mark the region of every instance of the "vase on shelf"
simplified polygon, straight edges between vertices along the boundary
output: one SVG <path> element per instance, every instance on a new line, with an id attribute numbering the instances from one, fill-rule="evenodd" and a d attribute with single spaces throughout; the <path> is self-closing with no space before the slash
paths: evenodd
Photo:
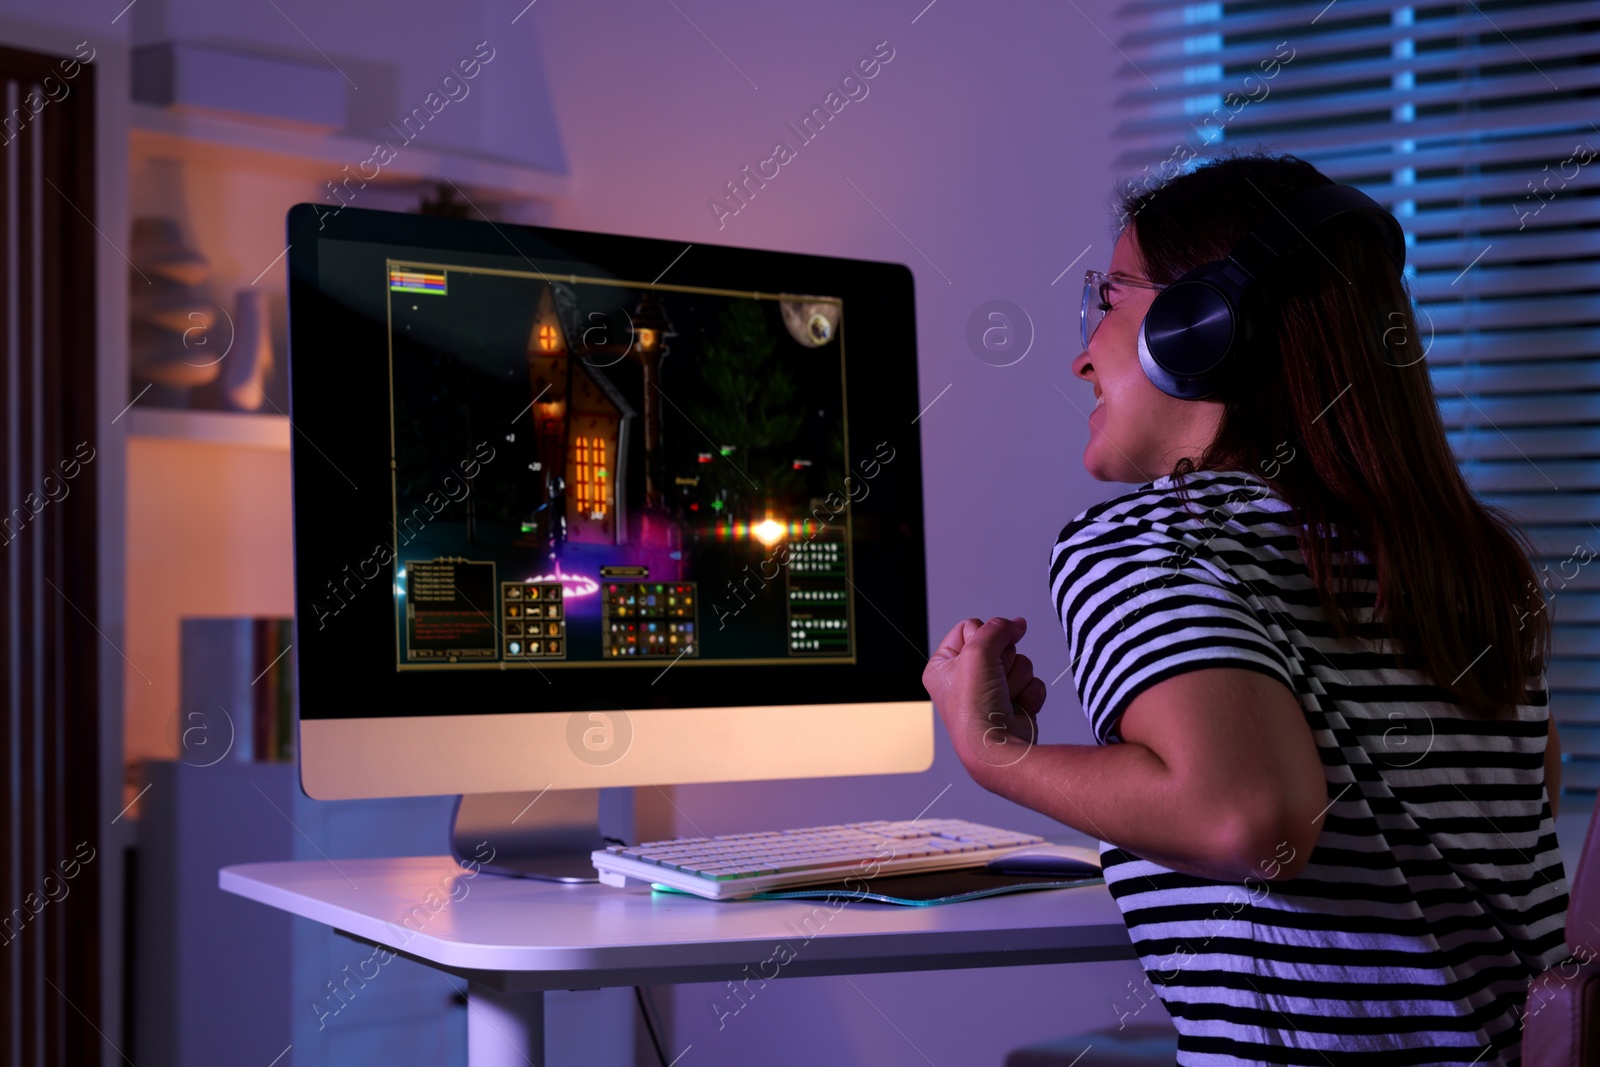
<path id="1" fill-rule="evenodd" d="M 221 383 L 223 398 L 229 407 L 239 411 L 252 412 L 261 410 L 266 396 L 266 382 L 273 368 L 274 359 L 266 294 L 259 290 L 248 288 L 238 291 L 234 316 L 233 344 L 222 362 Z"/>
<path id="2" fill-rule="evenodd" d="M 134 220 L 130 248 L 130 367 L 135 397 L 146 397 L 151 405 L 187 407 L 192 389 L 209 384 L 218 377 L 220 360 L 212 355 L 210 337 L 216 322 L 216 308 L 206 300 L 200 289 L 211 273 L 205 257 L 183 245 L 175 220 L 145 216 Z"/>

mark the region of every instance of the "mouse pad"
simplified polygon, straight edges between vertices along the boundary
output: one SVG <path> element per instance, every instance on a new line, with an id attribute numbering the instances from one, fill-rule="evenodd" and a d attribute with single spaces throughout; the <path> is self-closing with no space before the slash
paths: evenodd
<path id="1" fill-rule="evenodd" d="M 757 900 L 838 898 L 852 900 L 867 900 L 898 905 L 918 907 L 949 903 L 1021 891 L 1064 888 L 1102 883 L 1103 878 L 1099 875 L 1088 877 L 1027 874 L 1004 874 L 980 868 L 963 868 L 953 870 L 917 873 L 876 878 L 864 884 L 861 878 L 851 877 L 848 887 L 844 882 L 807 886 L 789 890 L 763 892 L 750 898 Z M 680 892 L 654 884 L 653 889 Z"/>

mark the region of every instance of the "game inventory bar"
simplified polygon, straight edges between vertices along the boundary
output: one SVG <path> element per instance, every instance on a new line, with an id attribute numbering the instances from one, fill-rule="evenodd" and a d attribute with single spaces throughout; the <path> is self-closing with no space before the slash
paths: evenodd
<path id="1" fill-rule="evenodd" d="M 509 661 L 523 661 L 535 659 L 566 658 L 566 642 L 564 607 L 561 583 L 502 582 L 502 643 L 504 658 Z"/>
<path id="2" fill-rule="evenodd" d="M 852 650 L 847 574 L 847 551 L 841 533 L 835 536 L 820 535 L 812 540 L 792 542 L 789 547 L 789 565 L 785 568 L 789 652 L 793 655 L 850 655 Z"/>
<path id="3" fill-rule="evenodd" d="M 601 636 L 603 657 L 659 657 L 698 656 L 696 642 L 697 600 L 696 583 L 625 582 L 607 581 L 603 588 Z"/>

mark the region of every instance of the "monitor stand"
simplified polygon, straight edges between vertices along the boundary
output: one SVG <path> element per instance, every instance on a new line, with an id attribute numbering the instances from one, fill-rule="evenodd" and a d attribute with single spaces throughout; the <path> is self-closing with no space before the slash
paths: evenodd
<path id="1" fill-rule="evenodd" d="M 457 799 L 450 836 L 451 852 L 456 861 L 494 874 L 568 883 L 598 882 L 590 853 L 609 844 L 629 843 L 632 836 L 632 788 L 606 788 L 460 795 Z"/>

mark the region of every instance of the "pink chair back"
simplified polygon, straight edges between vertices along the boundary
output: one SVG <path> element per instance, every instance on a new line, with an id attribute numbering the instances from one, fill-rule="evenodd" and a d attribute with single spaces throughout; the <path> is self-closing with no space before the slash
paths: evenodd
<path id="1" fill-rule="evenodd" d="M 1600 818 L 1591 817 L 1577 868 L 1568 876 L 1569 900 L 1565 937 L 1572 960 L 1551 968 L 1534 980 L 1528 994 L 1523 1022 L 1522 1067 L 1592 1067 L 1600 1063 Z"/>

